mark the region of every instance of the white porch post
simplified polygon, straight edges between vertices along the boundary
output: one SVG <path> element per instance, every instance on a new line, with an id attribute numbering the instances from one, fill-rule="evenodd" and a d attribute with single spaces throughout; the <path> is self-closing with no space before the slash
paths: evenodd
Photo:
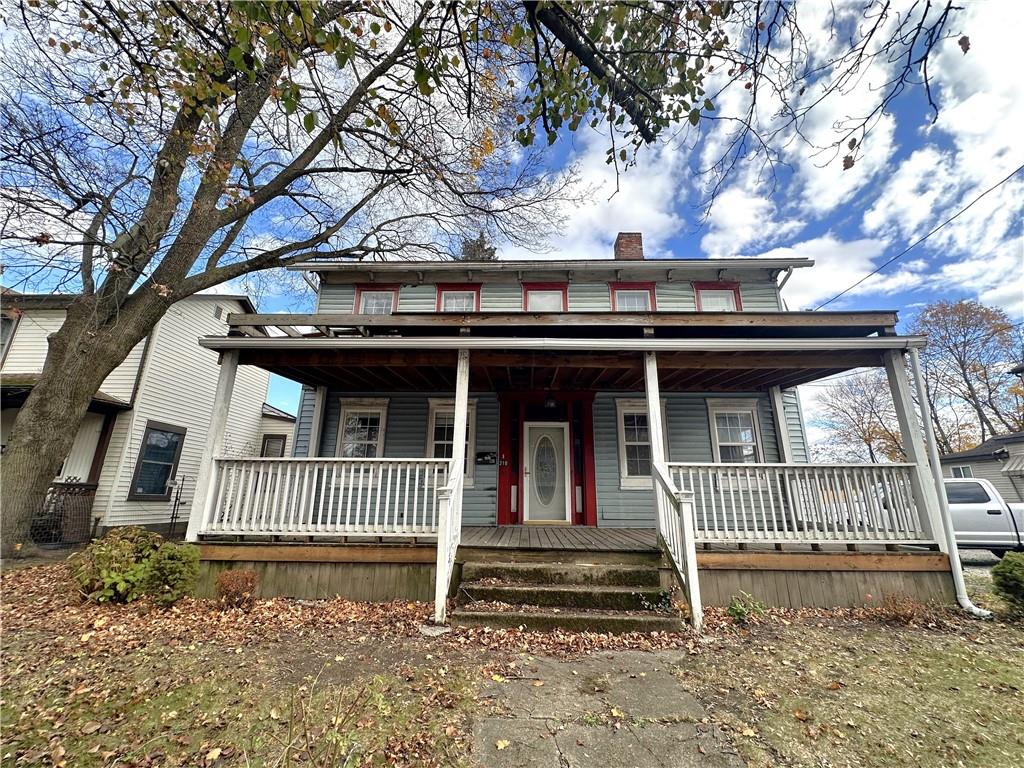
<path id="1" fill-rule="evenodd" d="M 793 463 L 792 448 L 785 411 L 785 407 L 781 387 L 773 386 L 769 390 L 770 394 L 772 411 L 780 460 L 783 464 Z"/>
<path id="2" fill-rule="evenodd" d="M 318 456 L 326 407 L 326 398 L 327 388 L 324 386 L 317 386 L 314 391 L 314 406 L 311 423 L 309 438 L 307 446 L 306 456 L 312 458 Z"/>
<path id="3" fill-rule="evenodd" d="M 200 465 L 186 536 L 187 541 L 197 541 L 199 533 L 205 526 L 212 511 L 213 496 L 216 485 L 216 468 L 214 459 L 222 453 L 239 357 L 239 350 L 225 350 L 221 355 L 219 375 L 202 461 Z"/>
<path id="4" fill-rule="evenodd" d="M 904 448 L 908 461 L 915 465 L 910 478 L 915 501 L 921 512 L 921 522 L 925 529 L 924 533 L 937 543 L 941 552 L 948 552 L 948 546 L 942 534 L 941 514 L 934 484 L 930 474 L 930 467 L 921 428 L 912 398 L 910 384 L 903 352 L 899 350 L 888 350 L 884 356 L 887 375 Z"/>
<path id="5" fill-rule="evenodd" d="M 461 537 L 462 499 L 464 484 L 464 469 L 466 458 L 466 437 L 468 420 L 469 351 L 461 348 L 458 353 L 454 410 L 453 447 L 447 486 L 439 491 L 439 507 L 437 541 L 437 556 L 435 574 L 435 604 L 434 619 L 436 624 L 443 624 L 446 620 L 447 598 L 454 560 Z"/>
<path id="6" fill-rule="evenodd" d="M 699 632 L 702 628 L 703 614 L 696 557 L 695 537 L 691 499 L 684 499 L 679 489 L 675 488 L 675 509 L 669 509 L 669 500 L 658 477 L 670 478 L 665 451 L 665 426 L 663 420 L 656 352 L 646 352 L 644 356 L 644 368 L 649 437 L 651 447 L 652 481 L 659 536 L 665 540 L 667 532 L 662 530 L 663 521 L 670 521 L 670 515 L 678 515 L 683 562 L 675 565 L 681 568 L 688 596 L 692 623 L 695 630 Z"/>

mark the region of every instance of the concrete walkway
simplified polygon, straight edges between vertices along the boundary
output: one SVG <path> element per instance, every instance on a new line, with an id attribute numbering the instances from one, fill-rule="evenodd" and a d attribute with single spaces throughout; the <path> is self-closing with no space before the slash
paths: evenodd
<path id="1" fill-rule="evenodd" d="M 685 657 L 678 653 L 621 652 L 600 654 L 571 663 L 546 658 L 522 657 L 513 676 L 489 681 L 482 693 L 483 713 L 474 728 L 474 758 L 486 768 L 593 768 L 743 768 L 744 764 L 721 733 L 708 722 L 702 706 L 680 687 L 670 670 L 673 662 L 685 663 Z"/>

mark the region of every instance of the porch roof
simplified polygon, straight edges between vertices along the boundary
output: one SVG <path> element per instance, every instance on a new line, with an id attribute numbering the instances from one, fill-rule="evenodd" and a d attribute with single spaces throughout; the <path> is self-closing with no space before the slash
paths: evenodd
<path id="1" fill-rule="evenodd" d="M 855 368 L 882 366 L 886 351 L 924 346 L 924 337 L 881 336 L 858 338 L 634 338 L 628 339 L 437 336 L 408 337 L 380 336 L 335 338 L 255 337 L 209 337 L 199 340 L 203 347 L 220 350 L 239 350 L 239 363 L 254 365 L 305 384 L 331 386 L 357 391 L 446 391 L 454 387 L 457 351 L 470 349 L 470 386 L 474 391 L 561 390 L 638 390 L 643 388 L 643 351 L 657 351 L 662 391 L 761 391 L 773 386 L 791 387 Z"/>

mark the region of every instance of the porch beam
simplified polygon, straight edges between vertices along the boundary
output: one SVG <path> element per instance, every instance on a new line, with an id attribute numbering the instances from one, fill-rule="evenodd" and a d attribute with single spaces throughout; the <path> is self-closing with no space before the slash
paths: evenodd
<path id="1" fill-rule="evenodd" d="M 673 339 L 651 338 L 622 338 L 476 337 L 459 336 L 445 337 L 424 337 L 253 338 L 249 337 L 206 337 L 199 340 L 201 346 L 212 349 L 267 350 L 301 349 L 306 350 L 365 350 L 376 349 L 399 350 L 531 350 L 541 352 L 577 351 L 582 352 L 654 351 L 659 352 L 685 351 L 694 352 L 824 352 L 905 350 L 913 347 L 922 348 L 927 343 L 924 336 L 877 336 L 858 338 L 841 337 L 821 338 L 685 338 Z"/>
<path id="2" fill-rule="evenodd" d="M 886 370 L 903 445 L 908 461 L 914 465 L 911 475 L 911 485 L 915 501 L 921 513 L 921 521 L 925 534 L 937 543 L 941 551 L 948 554 L 948 543 L 940 534 L 942 530 L 938 498 L 931 476 L 931 472 L 918 414 L 914 406 L 904 353 L 894 350 L 886 353 Z"/>
<path id="3" fill-rule="evenodd" d="M 773 418 L 778 446 L 779 456 L 783 463 L 793 463 L 791 440 L 785 413 L 785 406 L 781 387 L 773 386 L 769 390 Z"/>
<path id="4" fill-rule="evenodd" d="M 206 436 L 206 441 L 197 477 L 196 486 L 186 534 L 186 540 L 193 542 L 198 540 L 198 534 L 204 527 L 212 508 L 214 497 L 216 469 L 215 459 L 222 454 L 240 353 L 236 350 L 227 350 L 221 354 L 218 378 L 211 417 Z"/>

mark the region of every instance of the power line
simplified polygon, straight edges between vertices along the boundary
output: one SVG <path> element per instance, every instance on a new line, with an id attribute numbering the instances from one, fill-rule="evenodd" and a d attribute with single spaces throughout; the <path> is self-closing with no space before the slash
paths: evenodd
<path id="1" fill-rule="evenodd" d="M 836 295 L 816 307 L 811 311 L 817 311 L 830 304 L 860 285 L 906 254 L 911 250 L 967 211 L 984 197 L 1008 181 L 1024 169 L 1024 165 L 1021 165 L 1000 181 L 987 189 L 967 205 L 956 213 L 910 245 L 901 252 L 894 256 Z"/>

